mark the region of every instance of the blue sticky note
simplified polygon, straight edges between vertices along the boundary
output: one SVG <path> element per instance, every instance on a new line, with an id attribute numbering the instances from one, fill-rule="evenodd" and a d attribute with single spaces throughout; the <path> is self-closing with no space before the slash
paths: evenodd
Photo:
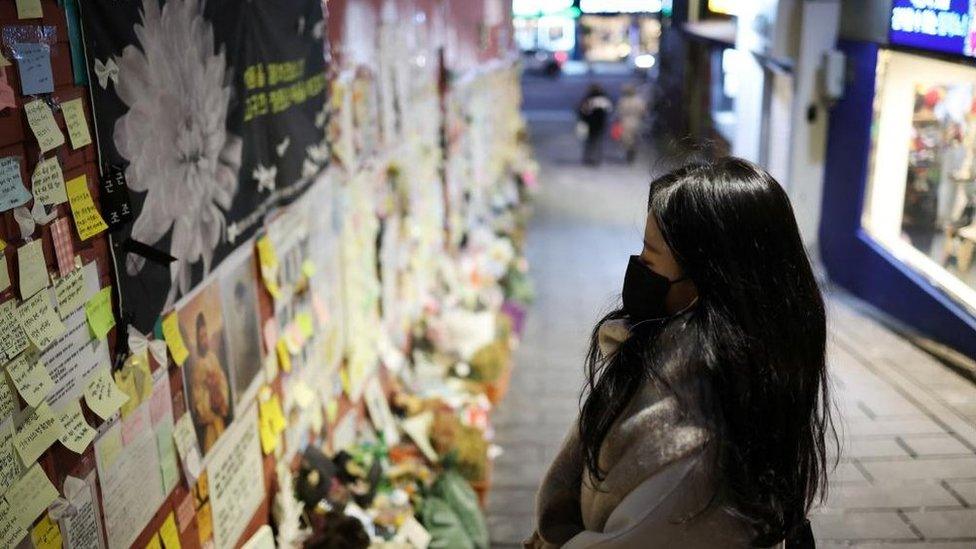
<path id="1" fill-rule="evenodd" d="M 50 55 L 50 46 L 42 43 L 17 43 L 12 46 L 13 56 L 17 61 L 22 88 L 22 94 L 27 95 L 32 95 L 48 93 L 53 93 L 54 87 Z"/>
<path id="2" fill-rule="evenodd" d="M 32 194 L 26 189 L 21 176 L 20 161 L 18 157 L 2 157 L 0 160 L 0 213 L 25 204 L 32 199 Z"/>

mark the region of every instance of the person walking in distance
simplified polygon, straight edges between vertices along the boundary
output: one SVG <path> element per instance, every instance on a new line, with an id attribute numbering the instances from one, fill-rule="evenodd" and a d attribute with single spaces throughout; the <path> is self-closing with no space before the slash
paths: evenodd
<path id="1" fill-rule="evenodd" d="M 622 90 L 622 96 L 618 102 L 617 114 L 621 128 L 620 139 L 621 143 L 624 148 L 627 162 L 632 163 L 636 157 L 636 148 L 640 133 L 641 124 L 646 111 L 646 101 L 636 91 L 636 87 L 632 84 L 626 84 Z"/>
<path id="2" fill-rule="evenodd" d="M 583 155 L 583 164 L 596 166 L 602 162 L 602 150 L 604 137 L 608 120 L 613 108 L 613 103 L 601 86 L 597 84 L 591 84 L 586 94 L 580 104 L 577 111 L 579 123 L 585 127 L 585 133 Z"/>

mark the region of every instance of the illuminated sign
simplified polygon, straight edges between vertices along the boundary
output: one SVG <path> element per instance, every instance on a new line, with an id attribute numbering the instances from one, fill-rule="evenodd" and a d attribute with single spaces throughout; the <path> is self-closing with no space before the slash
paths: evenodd
<path id="1" fill-rule="evenodd" d="M 552 14 L 573 8 L 573 0 L 513 0 L 512 5 L 513 16 L 520 17 L 534 17 Z"/>
<path id="2" fill-rule="evenodd" d="M 579 7 L 582 13 L 656 13 L 661 11 L 663 2 L 660 0 L 580 0 Z"/>
<path id="3" fill-rule="evenodd" d="M 889 32 L 889 41 L 893 44 L 960 55 L 975 56 L 974 40 L 973 10 L 970 6 L 970 0 L 893 0 Z"/>
<path id="4" fill-rule="evenodd" d="M 708 0 L 707 7 L 710 12 L 720 14 L 733 15 L 737 15 L 736 0 Z"/>

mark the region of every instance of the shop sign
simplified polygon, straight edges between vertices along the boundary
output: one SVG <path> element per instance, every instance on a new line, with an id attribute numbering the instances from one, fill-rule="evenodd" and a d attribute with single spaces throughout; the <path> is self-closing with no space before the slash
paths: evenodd
<path id="1" fill-rule="evenodd" d="M 969 0 L 893 0 L 890 23 L 889 40 L 892 44 L 959 55 L 974 56 L 976 52 L 973 23 L 973 10 Z"/>

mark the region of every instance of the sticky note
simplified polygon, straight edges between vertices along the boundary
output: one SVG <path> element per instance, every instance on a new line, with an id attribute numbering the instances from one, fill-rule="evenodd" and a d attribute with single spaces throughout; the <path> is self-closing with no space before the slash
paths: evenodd
<path id="1" fill-rule="evenodd" d="M 75 257 L 73 241 L 68 220 L 65 216 L 54 221 L 50 226 L 53 245 L 57 260 L 59 275 L 64 276 L 74 268 Z"/>
<path id="2" fill-rule="evenodd" d="M 100 289 L 85 305 L 86 317 L 92 333 L 98 339 L 105 339 L 108 333 L 115 324 L 115 319 L 112 310 L 111 293 L 112 289 L 110 286 Z"/>
<path id="3" fill-rule="evenodd" d="M 174 442 L 183 467 L 184 472 L 191 486 L 200 475 L 201 469 L 201 459 L 198 442 L 190 414 L 185 412 L 174 424 L 173 435 Z"/>
<path id="4" fill-rule="evenodd" d="M 0 158 L 0 211 L 6 211 L 25 204 L 30 201 L 31 195 L 25 187 L 21 176 L 20 161 L 18 157 L 10 156 Z"/>
<path id="5" fill-rule="evenodd" d="M 79 401 L 73 400 L 59 411 L 59 419 L 63 428 L 63 432 L 59 439 L 62 444 L 71 451 L 80 454 L 84 452 L 94 439 L 97 431 L 89 425 L 85 419 Z"/>
<path id="6" fill-rule="evenodd" d="M 14 436 L 14 444 L 19 456 L 24 464 L 34 463 L 64 432 L 59 418 L 55 416 L 47 403 L 43 402 L 33 409 Z"/>
<path id="7" fill-rule="evenodd" d="M 103 366 L 97 370 L 88 384 L 84 392 L 85 400 L 90 409 L 103 419 L 109 419 L 129 398 L 116 384 L 110 373 L 108 366 Z"/>
<path id="8" fill-rule="evenodd" d="M 54 388 L 54 382 L 41 361 L 36 349 L 30 348 L 19 355 L 7 365 L 7 372 L 15 388 L 28 405 L 33 408 L 40 404 Z"/>
<path id="9" fill-rule="evenodd" d="M 162 330 L 164 338 L 175 363 L 181 367 L 190 354 L 186 347 L 179 329 L 177 314 L 173 312 L 163 318 L 162 325 Z"/>
<path id="10" fill-rule="evenodd" d="M 33 463 L 22 478 L 11 487 L 5 495 L 7 502 L 13 501 L 17 504 L 11 507 L 10 512 L 16 516 L 19 526 L 26 531 L 37 517 L 58 497 L 58 492 L 39 464 Z"/>
<path id="11" fill-rule="evenodd" d="M 51 304 L 48 292 L 39 292 L 18 307 L 18 320 L 27 337 L 39 350 L 44 351 L 67 330 Z"/>
<path id="12" fill-rule="evenodd" d="M 62 169 L 57 157 L 53 157 L 41 160 L 36 166 L 31 178 L 32 182 L 31 191 L 35 200 L 40 201 L 43 205 L 50 206 L 63 203 L 68 201 Z"/>
<path id="13" fill-rule="evenodd" d="M 91 138 L 81 98 L 77 98 L 65 102 L 61 104 L 62 112 L 64 116 L 70 139 L 72 148 L 75 149 L 91 144 Z"/>
<path id="14" fill-rule="evenodd" d="M 277 341 L 276 350 L 280 366 L 286 372 L 291 372 L 291 362 L 290 353 L 283 337 Z"/>
<path id="15" fill-rule="evenodd" d="M 44 288 L 48 286 L 49 280 L 43 252 L 42 242 L 38 239 L 27 243 L 18 249 L 18 260 L 19 284 L 21 299 L 28 299 Z"/>
<path id="16" fill-rule="evenodd" d="M 175 519 L 174 513 L 171 511 L 162 525 L 159 530 L 159 536 L 165 549 L 181 549 L 178 530 Z"/>
<path id="17" fill-rule="evenodd" d="M 106 230 L 107 226 L 99 211 L 96 207 L 87 186 L 87 179 L 84 174 L 67 182 L 67 193 L 75 223 L 80 239 L 84 241 Z"/>
<path id="18" fill-rule="evenodd" d="M 54 119 L 53 114 L 50 108 L 43 100 L 38 99 L 24 104 L 24 109 L 28 122 L 37 140 L 42 153 L 45 153 L 65 143 L 63 134 Z"/>
<path id="19" fill-rule="evenodd" d="M 316 267 L 314 262 L 309 259 L 305 259 L 301 264 L 301 270 L 304 276 L 308 278 L 312 278 L 316 271 Z"/>
<path id="20" fill-rule="evenodd" d="M 28 534 L 20 525 L 20 521 L 18 515 L 11 510 L 9 505 L 6 500 L 0 497 L 0 547 L 10 548 L 18 546 L 21 540 Z"/>
<path id="21" fill-rule="evenodd" d="M 16 0 L 17 15 L 18 19 L 38 19 L 44 17 L 40 0 Z"/>
<path id="22" fill-rule="evenodd" d="M 57 523 L 51 520 L 50 516 L 46 514 L 33 528 L 31 532 L 31 536 L 35 549 L 62 549 L 62 537 L 60 529 Z"/>
<path id="23" fill-rule="evenodd" d="M 163 549 L 161 541 L 158 533 L 154 533 L 150 540 L 145 544 L 145 549 Z"/>
<path id="24" fill-rule="evenodd" d="M 8 266 L 6 255 L 0 254 L 0 293 L 10 287 L 10 282 Z"/>
<path id="25" fill-rule="evenodd" d="M 15 299 L 12 299 L 0 304 L 0 346 L 6 354 L 8 358 L 13 358 L 22 352 L 30 345 L 26 335 L 21 328 L 17 320 L 17 308 L 18 304 Z"/>
<path id="26" fill-rule="evenodd" d="M 0 418 L 6 418 L 11 417 L 17 409 L 17 404 L 15 399 L 13 390 L 7 381 L 6 376 L 0 375 Z M 0 494 L 3 490 L 3 487 L 0 483 Z M 2 435 L 2 429 L 0 429 L 0 435 Z"/>
<path id="27" fill-rule="evenodd" d="M 39 43 L 16 43 L 12 45 L 13 56 L 17 61 L 23 95 L 32 95 L 54 93 L 54 81 L 51 66 L 51 50 L 49 44 Z"/>
<path id="28" fill-rule="evenodd" d="M 86 304 L 87 298 L 84 270 L 79 268 L 71 271 L 66 275 L 54 280 L 54 285 L 58 305 L 57 306 L 61 318 L 63 319 Z"/>

